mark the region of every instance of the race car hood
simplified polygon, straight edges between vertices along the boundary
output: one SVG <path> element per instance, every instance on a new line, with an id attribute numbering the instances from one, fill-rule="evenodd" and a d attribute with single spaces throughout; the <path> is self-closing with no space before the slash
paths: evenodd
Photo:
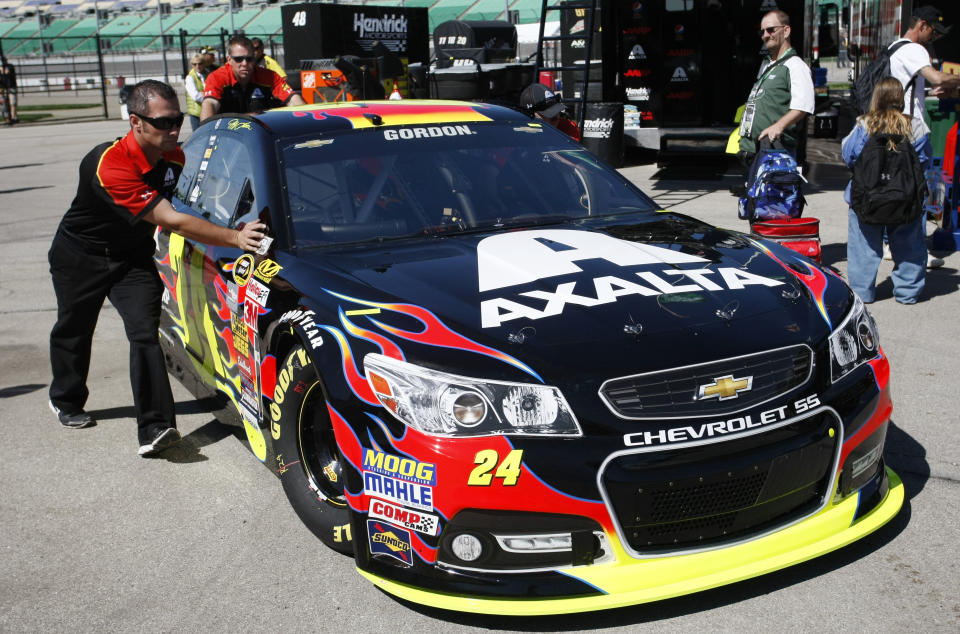
<path id="1" fill-rule="evenodd" d="M 840 323 L 852 297 L 843 280 L 787 249 L 671 214 L 661 214 L 638 222 L 589 221 L 488 233 L 463 234 L 426 240 L 390 242 L 376 248 L 301 253 L 301 258 L 320 268 L 323 291 L 309 293 L 322 303 L 334 302 L 333 313 L 358 314 L 356 325 L 427 346 L 402 345 L 407 360 L 431 364 L 461 345 L 445 337 L 449 330 L 466 340 L 501 351 L 534 369 L 548 383 L 570 373 L 610 376 L 678 366 L 800 343 L 816 346 Z M 515 368 L 500 367 L 506 378 Z M 377 315 L 363 314 L 363 307 L 377 311 Z M 496 373 L 495 364 L 483 371 Z"/>

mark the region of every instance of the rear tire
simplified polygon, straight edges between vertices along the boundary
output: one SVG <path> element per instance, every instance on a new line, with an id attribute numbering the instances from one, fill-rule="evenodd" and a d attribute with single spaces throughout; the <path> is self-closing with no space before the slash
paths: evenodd
<path id="1" fill-rule="evenodd" d="M 318 376 L 309 355 L 301 346 L 296 346 L 279 367 L 273 402 L 270 408 L 272 422 L 271 429 L 278 471 L 285 494 L 302 522 L 326 545 L 339 552 L 353 554 L 353 546 L 349 511 L 344 494 L 344 486 L 341 459 Z"/>

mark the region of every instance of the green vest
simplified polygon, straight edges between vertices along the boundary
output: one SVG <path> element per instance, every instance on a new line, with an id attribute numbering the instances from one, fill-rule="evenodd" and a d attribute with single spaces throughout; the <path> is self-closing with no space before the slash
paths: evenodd
<path id="1" fill-rule="evenodd" d="M 188 93 L 187 104 L 187 114 L 194 116 L 199 117 L 201 113 L 201 104 L 193 100 Z M 193 81 L 201 94 L 204 92 L 204 81 L 200 78 L 195 69 L 191 69 L 185 81 Z"/>
<path id="2" fill-rule="evenodd" d="M 778 59 L 763 66 L 748 98 L 741 127 L 740 150 L 753 154 L 757 151 L 757 139 L 761 132 L 784 116 L 790 108 L 791 96 L 790 70 L 785 63 L 789 58 L 796 56 L 795 50 L 791 47 Z M 780 140 L 786 149 L 795 152 L 798 144 L 799 126 L 795 124 L 786 128 Z M 747 129 L 747 114 L 752 104 L 754 110 L 751 124 Z"/>

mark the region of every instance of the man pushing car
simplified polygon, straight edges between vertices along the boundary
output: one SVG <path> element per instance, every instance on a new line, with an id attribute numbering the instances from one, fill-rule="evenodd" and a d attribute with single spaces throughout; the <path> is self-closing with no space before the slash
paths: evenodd
<path id="1" fill-rule="evenodd" d="M 169 201 L 184 164 L 184 155 L 177 143 L 184 117 L 175 90 L 165 83 L 148 79 L 135 85 L 128 100 L 130 130 L 125 137 L 97 145 L 80 162 L 78 191 L 59 226 L 48 256 L 58 305 L 57 321 L 51 333 L 50 350 L 53 378 L 49 389 L 50 405 L 63 427 L 82 428 L 96 423 L 84 409 L 89 392 L 86 385 L 94 330 L 103 301 L 108 297 L 122 318 L 130 347 L 130 375 L 138 426 L 139 455 L 153 455 L 181 440 L 176 424 L 173 398 L 158 337 L 158 330 L 163 286 L 152 258 L 155 250 L 153 234 L 158 224 L 185 236 L 211 245 L 232 247 L 252 251 L 259 247 L 265 225 L 257 220 L 238 230 L 219 226 L 198 217 L 176 211 Z"/>

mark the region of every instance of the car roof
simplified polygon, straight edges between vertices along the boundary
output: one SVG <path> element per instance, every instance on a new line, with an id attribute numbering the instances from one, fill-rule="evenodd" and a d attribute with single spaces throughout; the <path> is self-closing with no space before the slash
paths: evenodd
<path id="1" fill-rule="evenodd" d="M 289 137 L 345 130 L 393 126 L 458 124 L 476 122 L 529 122 L 530 118 L 522 113 L 507 107 L 492 104 L 441 100 L 380 100 L 325 103 L 274 109 L 255 116 L 274 136 Z"/>

